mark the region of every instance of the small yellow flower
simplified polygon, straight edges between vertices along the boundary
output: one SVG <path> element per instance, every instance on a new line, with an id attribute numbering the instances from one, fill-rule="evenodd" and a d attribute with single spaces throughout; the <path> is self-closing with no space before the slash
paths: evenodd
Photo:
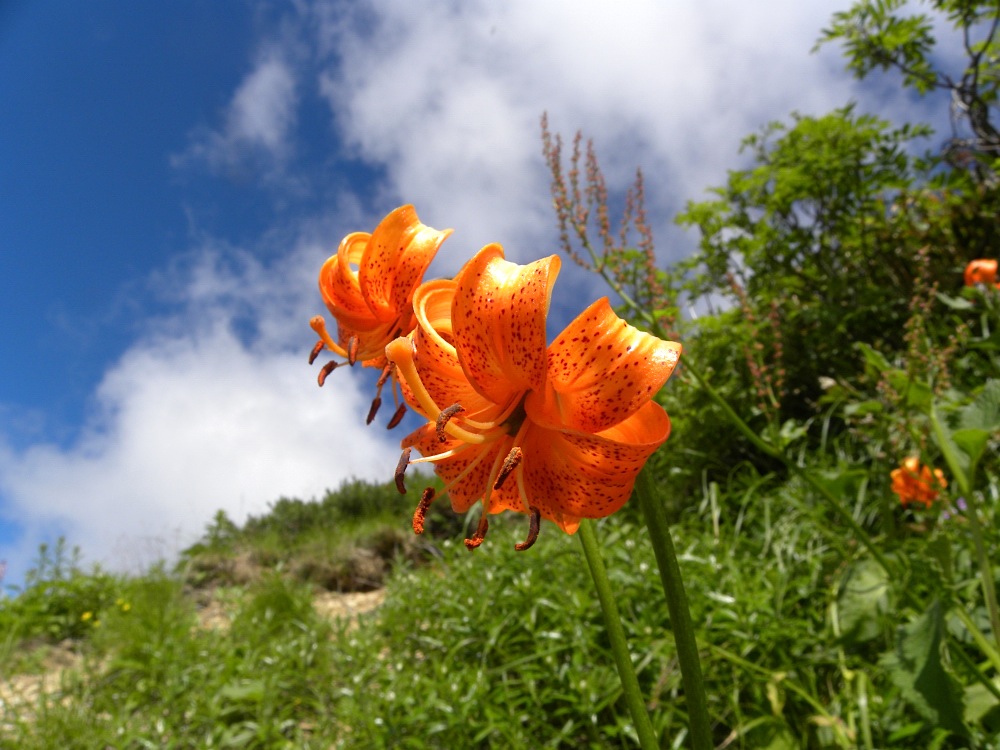
<path id="1" fill-rule="evenodd" d="M 93 613 L 89 611 L 85 611 L 81 616 L 81 621 L 86 622 L 92 619 L 93 615 Z"/>

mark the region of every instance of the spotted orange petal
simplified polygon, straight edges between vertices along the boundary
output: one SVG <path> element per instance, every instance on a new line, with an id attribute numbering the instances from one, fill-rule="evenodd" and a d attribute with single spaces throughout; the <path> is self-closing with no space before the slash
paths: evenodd
<path id="1" fill-rule="evenodd" d="M 569 533 L 574 533 L 579 518 L 601 518 L 614 513 L 628 500 L 639 472 L 649 457 L 669 436 L 670 422 L 666 412 L 657 404 L 649 402 L 616 426 L 597 434 L 563 430 L 555 430 L 534 426 L 525 433 L 524 445 L 523 481 L 529 502 L 540 509 L 542 516 L 555 522 Z"/>
<path id="2" fill-rule="evenodd" d="M 548 377 L 544 390 L 529 395 L 525 405 L 529 416 L 539 424 L 594 433 L 607 429 L 633 414 L 654 396 L 668 379 L 678 362 L 682 348 L 680 344 L 659 339 L 630 325 L 614 312 L 606 297 L 594 303 L 569 324 L 548 349 Z"/>
<path id="3" fill-rule="evenodd" d="M 440 246 L 452 230 L 438 231 L 421 223 L 413 206 L 405 205 L 390 212 L 380 223 L 370 237 L 367 248 L 361 260 L 358 275 L 361 291 L 375 319 L 381 322 L 391 321 L 409 305 L 414 288 L 433 259 Z"/>
<path id="4" fill-rule="evenodd" d="M 485 247 L 465 265 L 456 279 L 456 289 L 452 312 L 452 326 L 459 357 L 470 382 L 477 391 L 496 404 L 503 404 L 518 393 L 543 386 L 546 374 L 546 320 L 552 289 L 561 264 L 556 255 L 525 265 L 505 261 L 501 245 L 492 244 Z"/>

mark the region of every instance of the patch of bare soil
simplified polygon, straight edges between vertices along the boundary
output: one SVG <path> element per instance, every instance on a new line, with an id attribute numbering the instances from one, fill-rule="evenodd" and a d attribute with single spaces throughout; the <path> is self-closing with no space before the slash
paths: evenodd
<path id="1" fill-rule="evenodd" d="M 12 729 L 16 721 L 30 720 L 42 694 L 54 695 L 58 692 L 68 671 L 79 667 L 81 659 L 72 641 L 64 641 L 53 646 L 41 646 L 47 649 L 41 665 L 41 671 L 0 677 L 0 732 Z"/>
<path id="2" fill-rule="evenodd" d="M 53 646 L 41 646 L 47 649 L 40 672 L 13 675 L 8 677 L 0 675 L 0 733 L 13 729 L 16 722 L 32 719 L 41 695 L 57 695 L 70 671 L 80 669 L 82 657 L 75 649 L 76 645 L 70 640 Z M 350 627 L 356 627 L 359 615 L 378 609 L 385 597 L 384 588 L 371 591 L 342 593 L 324 592 L 314 596 L 313 605 L 319 615 L 332 621 L 348 619 Z M 207 597 L 204 605 L 198 611 L 199 626 L 208 629 L 227 630 L 231 621 L 227 608 L 216 597 Z"/>

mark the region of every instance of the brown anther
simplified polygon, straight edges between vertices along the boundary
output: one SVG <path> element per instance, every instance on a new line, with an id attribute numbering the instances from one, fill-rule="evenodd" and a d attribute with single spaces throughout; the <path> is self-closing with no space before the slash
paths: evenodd
<path id="1" fill-rule="evenodd" d="M 348 355 L 348 361 L 352 366 L 356 363 L 360 344 L 359 336 L 353 335 L 349 338 L 347 347 Z"/>
<path id="2" fill-rule="evenodd" d="M 493 489 L 500 489 L 502 485 L 507 478 L 521 462 L 523 457 L 522 451 L 518 446 L 513 447 L 504 460 L 494 484 Z"/>
<path id="3" fill-rule="evenodd" d="M 326 379 L 339 365 L 344 364 L 335 361 L 327 362 L 320 371 L 317 378 L 318 384 L 321 388 L 324 384 Z"/>
<path id="4" fill-rule="evenodd" d="M 382 402 L 382 400 L 380 397 L 376 396 L 373 400 L 368 414 L 366 420 L 366 424 L 371 424 L 375 417 Z"/>
<path id="5" fill-rule="evenodd" d="M 464 540 L 464 544 L 469 551 L 472 551 L 480 546 L 483 542 L 489 526 L 486 510 L 484 510 L 481 517 L 476 531 L 472 537 Z"/>
<path id="6" fill-rule="evenodd" d="M 452 418 L 464 410 L 460 403 L 455 403 L 441 411 L 436 420 L 436 432 L 439 442 L 445 442 L 447 438 L 445 431 L 445 427 Z"/>
<path id="7" fill-rule="evenodd" d="M 426 514 L 431 504 L 435 497 L 435 490 L 431 487 L 427 487 L 423 491 L 418 505 L 414 513 L 412 523 L 413 529 L 415 534 L 419 535 L 423 533 L 424 529 Z"/>
<path id="8" fill-rule="evenodd" d="M 401 403 L 398 407 L 387 425 L 387 429 L 393 429 L 402 421 L 407 409 L 405 403 Z"/>
<path id="9" fill-rule="evenodd" d="M 530 510 L 530 518 L 528 535 L 524 541 L 515 544 L 515 550 L 520 552 L 525 551 L 532 547 L 537 540 L 540 528 L 540 509 L 532 507 Z"/>
<path id="10" fill-rule="evenodd" d="M 316 343 L 316 344 L 311 351 L 309 358 L 309 364 L 312 365 L 325 346 L 324 342 L 321 340 Z"/>
<path id="11" fill-rule="evenodd" d="M 400 494 L 406 494 L 406 490 L 404 480 L 404 474 L 409 462 L 412 449 L 408 447 L 403 450 L 394 474 L 394 478 L 396 486 Z"/>

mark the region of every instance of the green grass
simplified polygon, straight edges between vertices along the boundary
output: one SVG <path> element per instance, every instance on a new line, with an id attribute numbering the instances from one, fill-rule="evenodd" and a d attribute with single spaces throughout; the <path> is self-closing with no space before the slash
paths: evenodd
<path id="1" fill-rule="evenodd" d="M 199 628 L 195 602 L 207 598 L 168 570 L 128 579 L 78 571 L 63 575 L 77 599 L 66 612 L 91 606 L 94 583 L 112 581 L 111 591 L 72 635 L 83 660 L 62 679 L 62 687 L 29 705 L 0 710 L 0 748 L 154 748 L 627 748 L 636 747 L 596 601 L 578 542 L 546 524 L 537 545 L 527 554 L 512 550 L 524 533 L 522 518 L 493 524 L 486 544 L 472 555 L 461 545 L 461 533 L 430 539 L 436 553 L 416 561 L 397 556 L 387 575 L 385 604 L 356 623 L 324 620 L 310 606 L 318 587 L 291 564 L 262 570 L 252 583 L 215 590 L 231 617 L 230 628 Z M 879 660 L 891 647 L 899 602 L 860 555 L 843 555 L 842 533 L 795 483 L 772 486 L 744 479 L 707 497 L 674 527 L 680 559 L 699 635 L 716 742 L 734 748 L 833 748 L 861 746 L 866 734 L 874 747 L 930 747 L 940 733 L 906 702 Z M 684 747 L 686 718 L 668 619 L 652 555 L 642 529 L 623 516 L 600 523 L 598 530 L 644 694 L 665 747 Z M 974 605 L 978 593 L 970 561 L 957 559 L 958 594 Z M 325 550 L 316 531 L 306 531 L 295 549 L 317 556 Z M 898 553 L 919 556 L 929 539 L 914 533 L 902 540 Z M 21 607 L 22 632 L 34 632 L 39 607 Z M 14 618 L 20 600 L 10 600 L 0 613 Z M 27 662 L 7 657 L 4 674 Z M 964 533 L 956 524 L 939 530 L 946 535 Z M 271 550 L 269 530 L 256 537 Z M 984 723 L 978 747 L 989 747 Z M 971 747 L 944 739 L 939 747 Z M 918 567 L 910 574 L 918 581 L 928 574 Z M 342 549 L 332 535 L 329 551 Z"/>

